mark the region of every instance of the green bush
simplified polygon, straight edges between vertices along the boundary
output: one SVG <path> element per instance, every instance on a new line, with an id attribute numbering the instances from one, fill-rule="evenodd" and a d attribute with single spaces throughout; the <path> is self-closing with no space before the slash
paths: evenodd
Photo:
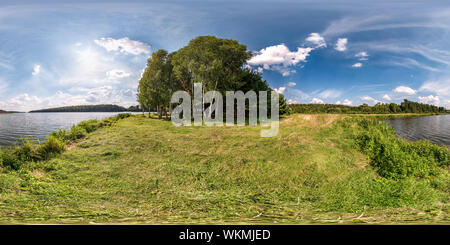
<path id="1" fill-rule="evenodd" d="M 23 162 L 19 161 L 14 153 L 12 149 L 3 149 L 1 153 L 1 163 L 3 167 L 8 168 L 15 170 L 18 170 L 21 166 Z"/>
<path id="2" fill-rule="evenodd" d="M 115 122 L 122 119 L 127 118 L 133 115 L 130 113 L 121 113 L 116 115 L 112 117 L 110 117 L 110 118 L 111 121 Z"/>
<path id="3" fill-rule="evenodd" d="M 75 126 L 73 127 L 72 127 L 68 135 L 68 139 L 71 141 L 74 141 L 83 138 L 87 135 L 87 133 L 85 129 L 79 126 Z"/>
<path id="4" fill-rule="evenodd" d="M 32 139 L 28 138 L 20 138 L 21 146 L 18 142 L 14 148 L 13 153 L 18 161 L 24 162 L 31 161 L 39 160 L 40 158 L 39 154 L 37 150 L 37 146 L 40 142 L 35 143 Z"/>
<path id="5" fill-rule="evenodd" d="M 54 131 L 49 135 L 55 137 L 64 141 L 67 141 L 71 140 L 69 138 L 69 132 L 67 130 L 63 129 L 59 129 L 59 130 Z"/>
<path id="6" fill-rule="evenodd" d="M 43 159 L 47 159 L 54 155 L 61 153 L 65 150 L 65 144 L 62 140 L 58 138 L 53 136 L 49 136 L 44 143 L 39 145 L 38 151 Z"/>

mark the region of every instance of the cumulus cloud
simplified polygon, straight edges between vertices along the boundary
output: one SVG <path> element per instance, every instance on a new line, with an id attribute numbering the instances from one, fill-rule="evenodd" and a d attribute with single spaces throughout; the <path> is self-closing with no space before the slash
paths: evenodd
<path id="1" fill-rule="evenodd" d="M 118 39 L 110 38 L 111 37 L 104 38 L 104 37 L 94 41 L 96 44 L 106 49 L 108 52 L 113 51 L 117 51 L 121 53 L 137 55 L 142 54 L 149 54 L 151 49 L 149 45 L 145 43 L 139 41 L 131 40 L 127 37 Z"/>
<path id="2" fill-rule="evenodd" d="M 392 100 L 390 96 L 386 94 L 385 95 L 384 94 L 382 98 L 388 101 L 391 101 Z"/>
<path id="3" fill-rule="evenodd" d="M 444 101 L 442 107 L 443 105 L 446 109 L 450 109 L 450 100 L 446 100 Z"/>
<path id="4" fill-rule="evenodd" d="M 290 51 L 288 47 L 283 44 L 279 44 L 281 45 L 270 46 L 260 50 L 250 59 L 247 63 L 252 66 L 258 66 L 263 68 L 267 70 L 274 70 L 280 72 L 283 76 L 287 76 L 296 71 L 289 67 L 294 66 L 300 62 L 305 62 L 313 48 L 302 48 L 298 47 L 296 52 Z"/>
<path id="5" fill-rule="evenodd" d="M 450 78 L 440 78 L 442 79 L 431 80 L 425 81 L 419 89 L 419 91 L 430 92 L 434 93 L 440 96 L 450 96 Z"/>
<path id="6" fill-rule="evenodd" d="M 132 74 L 126 72 L 122 70 L 116 69 L 112 70 L 111 70 L 106 73 L 107 77 L 111 79 L 116 79 L 121 78 L 128 77 Z"/>
<path id="7" fill-rule="evenodd" d="M 366 101 L 371 103 L 373 104 L 377 104 L 382 102 L 380 101 L 379 101 L 369 96 L 364 96 L 360 98 L 362 101 Z"/>
<path id="8" fill-rule="evenodd" d="M 314 98 L 309 102 L 312 104 L 324 104 L 324 101 L 320 99 L 316 98 Z"/>
<path id="9" fill-rule="evenodd" d="M 118 104 L 124 106 L 128 106 L 138 104 L 135 102 L 134 89 L 124 89 L 120 90 L 110 86 L 102 86 L 93 88 L 79 87 L 75 87 L 66 92 L 58 91 L 54 95 L 40 97 L 26 93 L 23 93 L 13 97 L 4 102 L 0 101 L 1 109 L 21 111 L 27 111 L 39 109 L 64 106 L 77 105 L 100 104 Z"/>
<path id="10" fill-rule="evenodd" d="M 396 93 L 411 95 L 412 95 L 416 94 L 417 91 L 409 87 L 405 86 L 400 86 L 396 87 L 393 91 Z"/>
<path id="11" fill-rule="evenodd" d="M 40 65 L 36 64 L 35 66 L 34 64 L 32 75 L 35 76 L 39 74 L 40 72 Z"/>
<path id="12" fill-rule="evenodd" d="M 288 85 L 289 87 L 293 87 L 297 85 L 296 84 L 295 82 L 289 82 Z"/>
<path id="13" fill-rule="evenodd" d="M 288 99 L 287 103 L 290 104 L 299 104 L 299 101 L 291 99 Z"/>
<path id="14" fill-rule="evenodd" d="M 305 40 L 312 43 L 316 45 L 315 47 L 317 48 L 321 47 L 325 47 L 327 46 L 325 41 L 323 37 L 318 33 L 310 33 L 310 34 Z"/>
<path id="15" fill-rule="evenodd" d="M 337 101 L 336 104 L 341 105 L 339 104 L 345 105 L 349 105 L 347 106 L 352 105 L 352 101 L 348 100 L 349 99 L 345 99 L 341 102 L 342 101 Z"/>
<path id="16" fill-rule="evenodd" d="M 429 104 L 435 105 L 438 106 L 440 102 L 440 100 L 438 96 L 429 95 L 429 96 L 424 97 L 420 96 L 418 97 L 420 102 L 420 103 Z"/>
<path id="17" fill-rule="evenodd" d="M 359 58 L 359 60 L 364 61 L 364 60 L 368 60 L 367 56 L 368 57 L 369 56 L 367 52 L 363 51 L 360 52 L 355 55 L 355 57 Z"/>
<path id="18" fill-rule="evenodd" d="M 277 89 L 278 88 L 273 89 L 276 90 L 274 91 L 280 94 L 283 94 L 285 92 L 286 88 L 287 87 L 280 87 Z"/>
<path id="19" fill-rule="evenodd" d="M 363 66 L 363 64 L 359 62 L 354 64 L 351 66 L 354 68 L 359 68 Z"/>
<path id="20" fill-rule="evenodd" d="M 338 51 L 342 52 L 348 49 L 347 48 L 346 46 L 348 42 L 348 39 L 346 38 L 339 38 L 336 43 L 335 48 Z"/>

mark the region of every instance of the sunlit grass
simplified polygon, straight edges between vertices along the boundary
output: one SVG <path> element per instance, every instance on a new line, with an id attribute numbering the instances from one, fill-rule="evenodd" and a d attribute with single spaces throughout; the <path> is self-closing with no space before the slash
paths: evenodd
<path id="1" fill-rule="evenodd" d="M 345 115 L 297 115 L 287 117 L 281 122 L 279 135 L 271 138 L 260 138 L 260 127 L 174 127 L 170 121 L 151 119 L 139 115 L 119 121 L 116 125 L 99 129 L 61 155 L 48 161 L 28 163 L 17 171 L 2 169 L 0 176 L 0 222 L 71 223 L 203 223 L 384 223 L 449 223 L 449 192 L 442 186 L 448 186 L 448 168 L 443 170 L 445 175 L 431 179 L 406 178 L 401 180 L 393 180 L 381 177 L 370 165 L 371 160 L 356 147 L 351 128 L 356 127 L 354 123 L 342 128 L 340 121 L 350 117 Z"/>

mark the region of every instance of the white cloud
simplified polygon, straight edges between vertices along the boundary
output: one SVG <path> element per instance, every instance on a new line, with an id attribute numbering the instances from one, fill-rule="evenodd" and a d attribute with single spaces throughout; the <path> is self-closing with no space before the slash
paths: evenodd
<path id="1" fill-rule="evenodd" d="M 289 82 L 288 85 L 289 87 L 293 87 L 297 85 L 296 84 L 295 82 Z"/>
<path id="2" fill-rule="evenodd" d="M 287 103 L 290 104 L 299 104 L 299 101 L 291 99 L 288 99 Z"/>
<path id="3" fill-rule="evenodd" d="M 309 102 L 312 104 L 324 104 L 324 101 L 320 99 L 316 98 L 314 98 Z"/>
<path id="4" fill-rule="evenodd" d="M 372 103 L 373 104 L 377 104 L 382 102 L 380 101 L 379 101 L 369 96 L 364 96 L 360 98 L 362 101 L 367 101 Z"/>
<path id="5" fill-rule="evenodd" d="M 352 101 L 351 101 L 347 99 L 345 99 L 345 100 L 341 102 L 342 101 L 337 101 L 336 104 L 340 105 L 340 104 L 344 105 L 348 105 L 348 106 L 352 105 Z"/>
<path id="6" fill-rule="evenodd" d="M 112 70 L 111 70 L 107 72 L 106 71 L 106 75 L 108 76 L 108 78 L 114 79 L 128 77 L 132 74 L 126 72 L 122 70 L 116 69 Z"/>
<path id="7" fill-rule="evenodd" d="M 431 92 L 436 94 L 440 96 L 446 96 L 446 97 L 450 96 L 450 78 L 440 78 L 442 79 L 431 80 L 425 81 L 419 89 L 419 91 Z"/>
<path id="8" fill-rule="evenodd" d="M 438 96 L 428 95 L 430 96 L 423 97 L 419 96 L 418 98 L 419 98 L 420 103 L 429 104 L 435 105 L 438 106 L 440 102 L 440 100 Z"/>
<path id="9" fill-rule="evenodd" d="M 98 87 L 90 88 L 81 87 L 71 88 L 71 93 L 59 91 L 52 95 L 44 97 L 40 97 L 23 93 L 11 98 L 5 102 L 0 101 L 0 105 L 2 105 L 2 109 L 20 111 L 27 111 L 46 108 L 65 106 L 76 105 L 99 104 L 118 104 L 124 106 L 128 106 L 137 104 L 134 94 L 134 89 L 119 90 L 111 86 L 102 86 Z"/>
<path id="10" fill-rule="evenodd" d="M 416 94 L 417 91 L 409 87 L 405 86 L 400 86 L 396 87 L 393 91 L 396 93 L 411 95 Z"/>
<path id="11" fill-rule="evenodd" d="M 316 48 L 322 47 L 326 47 L 327 46 L 325 41 L 323 37 L 318 33 L 310 33 L 310 34 L 305 40 L 312 43 L 316 45 Z"/>
<path id="12" fill-rule="evenodd" d="M 336 90 L 332 89 L 330 89 L 328 90 L 322 91 L 322 92 L 318 94 L 321 98 L 325 99 L 330 98 L 336 98 L 340 96 L 342 94 L 341 91 Z"/>
<path id="13" fill-rule="evenodd" d="M 354 68 L 359 68 L 363 66 L 363 64 L 359 62 L 354 64 L 351 66 Z"/>
<path id="14" fill-rule="evenodd" d="M 348 39 L 346 38 L 339 38 L 336 43 L 335 48 L 338 51 L 342 52 L 348 49 L 347 48 L 346 46 L 348 42 Z"/>
<path id="15" fill-rule="evenodd" d="M 274 89 L 275 91 L 276 92 L 280 94 L 283 94 L 285 92 L 286 88 L 287 87 L 279 87 L 277 90 L 276 88 Z"/>
<path id="16" fill-rule="evenodd" d="M 360 61 L 364 61 L 369 59 L 367 57 L 369 56 L 367 52 L 363 51 L 360 52 L 355 55 L 355 57 L 359 58 Z"/>
<path id="17" fill-rule="evenodd" d="M 113 51 L 118 51 L 121 53 L 137 55 L 142 54 L 149 54 L 151 49 L 149 45 L 145 43 L 139 41 L 131 40 L 127 37 L 118 39 L 110 38 L 111 37 L 105 38 L 104 37 L 94 41 L 96 44 L 106 49 L 108 52 Z"/>
<path id="18" fill-rule="evenodd" d="M 446 102 L 445 100 L 442 106 L 446 108 L 446 109 L 450 109 L 450 100 L 446 100 Z"/>
<path id="19" fill-rule="evenodd" d="M 392 100 L 390 96 L 386 94 L 385 95 L 384 94 L 382 98 L 388 101 L 391 101 Z"/>
<path id="20" fill-rule="evenodd" d="M 287 88 L 284 92 L 285 97 L 299 102 L 304 101 L 310 98 L 310 96 L 304 92 L 298 89 L 290 87 L 291 88 Z"/>
<path id="21" fill-rule="evenodd" d="M 40 65 L 36 64 L 35 66 L 34 64 L 32 75 L 35 76 L 39 74 L 40 72 Z"/>
<path id="22" fill-rule="evenodd" d="M 298 47 L 296 52 L 290 51 L 286 45 L 280 44 L 281 45 L 270 46 L 260 50 L 247 62 L 249 65 L 256 66 L 261 66 L 267 70 L 274 70 L 280 72 L 284 76 L 288 75 L 295 72 L 295 70 L 288 68 L 296 65 L 300 62 L 305 62 L 313 48 L 302 48 Z"/>

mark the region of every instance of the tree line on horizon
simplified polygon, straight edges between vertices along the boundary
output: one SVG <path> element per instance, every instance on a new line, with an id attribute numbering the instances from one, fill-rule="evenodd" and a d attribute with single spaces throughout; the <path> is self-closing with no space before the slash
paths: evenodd
<path id="1" fill-rule="evenodd" d="M 290 104 L 289 107 L 293 113 L 347 113 L 351 114 L 353 113 L 376 114 L 403 113 L 450 113 L 450 110 L 447 110 L 443 107 L 433 106 L 435 105 L 424 104 L 404 99 L 404 101 L 399 104 L 393 103 L 386 104 L 382 103 L 378 103 L 373 106 L 369 106 L 368 104 L 363 104 L 358 106 L 354 106 L 331 104 Z"/>
<path id="2" fill-rule="evenodd" d="M 125 111 L 132 112 L 136 112 L 141 111 L 139 105 L 135 106 L 131 106 L 127 108 L 118 105 L 108 104 L 102 104 L 98 105 L 86 105 L 68 106 L 52 108 L 45 109 L 35 110 L 30 111 L 30 113 L 43 112 L 127 112 Z"/>
<path id="3" fill-rule="evenodd" d="M 200 36 L 190 41 L 190 43 L 184 47 L 174 52 L 170 53 L 163 49 L 156 50 L 147 61 L 147 65 L 139 82 L 137 100 L 143 111 L 147 111 L 156 110 L 160 119 L 164 114 L 167 118 L 172 108 L 170 101 L 173 93 L 180 90 L 186 91 L 189 95 L 193 96 L 193 91 L 194 83 L 202 83 L 203 91 L 205 93 L 212 90 L 217 91 L 224 96 L 226 91 L 242 91 L 245 93 L 252 90 L 258 95 L 258 91 L 272 91 L 267 82 L 262 79 L 261 75 L 247 66 L 247 60 L 251 58 L 252 54 L 245 45 L 239 44 L 236 40 L 228 39 L 223 39 L 212 36 Z M 288 107 L 284 97 L 280 94 L 280 114 L 284 114 L 288 112 Z"/>

